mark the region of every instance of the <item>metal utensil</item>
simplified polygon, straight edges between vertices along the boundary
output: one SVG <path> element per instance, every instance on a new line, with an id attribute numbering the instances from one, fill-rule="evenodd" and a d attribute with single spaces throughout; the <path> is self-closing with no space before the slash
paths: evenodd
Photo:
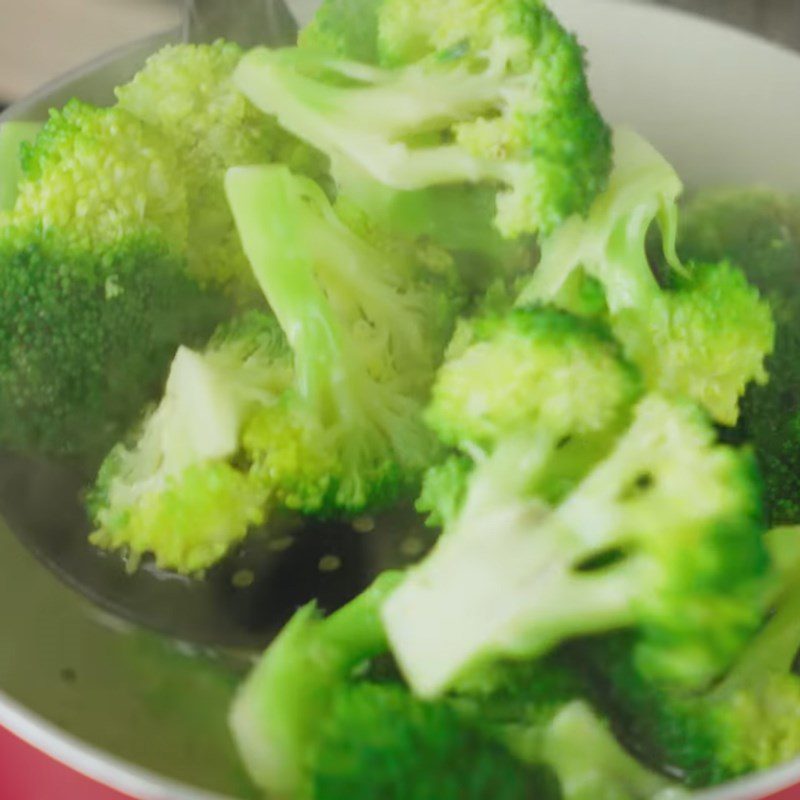
<path id="1" fill-rule="evenodd" d="M 99 552 L 86 541 L 90 528 L 80 494 L 92 477 L 68 465 L 5 454 L 0 457 L 0 511 L 18 538 L 51 570 L 94 603 L 116 615 L 186 641 L 236 648 L 261 646 L 301 603 L 317 596 L 323 606 L 336 607 L 366 585 L 380 565 L 392 559 L 411 522 L 394 517 L 382 526 L 380 537 L 357 532 L 348 524 L 305 524 L 294 518 L 272 520 L 268 537 L 255 532 L 241 550 L 211 571 L 204 582 L 167 575 L 148 565 L 129 575 L 121 558 Z M 297 27 L 282 0 L 196 0 L 186 3 L 183 28 L 130 46 L 67 76 L 7 110 L 1 119 L 45 120 L 48 110 L 75 96 L 98 105 L 113 102 L 113 88 L 134 76 L 148 55 L 170 41 L 208 41 L 221 37 L 247 43 L 290 44 L 296 37 Z"/>

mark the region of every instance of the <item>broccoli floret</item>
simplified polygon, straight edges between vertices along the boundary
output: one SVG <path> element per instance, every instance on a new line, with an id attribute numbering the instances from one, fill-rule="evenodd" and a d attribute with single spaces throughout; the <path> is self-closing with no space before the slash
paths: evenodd
<path id="1" fill-rule="evenodd" d="M 598 688 L 598 698 L 606 703 L 610 713 L 616 715 L 627 739 L 636 744 L 643 754 L 682 777 L 692 788 L 713 785 L 788 761 L 800 753 L 800 679 L 793 670 L 800 647 L 800 569 L 800 536 L 797 528 L 769 532 L 770 549 L 782 575 L 772 615 L 745 648 L 723 680 L 704 692 L 691 694 L 668 692 L 644 679 L 631 658 L 630 643 L 625 637 L 591 645 L 581 655 L 582 663 L 588 663 Z"/>
<path id="2" fill-rule="evenodd" d="M 551 307 L 535 307 L 488 314 L 461 323 L 450 345 L 445 363 L 438 372 L 425 418 L 443 442 L 463 452 L 428 470 L 416 508 L 429 516 L 428 523 L 434 527 L 453 520 L 461 508 L 475 457 L 492 449 L 496 443 L 515 432 L 545 432 L 559 442 L 559 457 L 549 470 L 547 483 L 537 488 L 550 499 L 559 499 L 606 449 L 624 426 L 641 391 L 639 373 L 627 362 L 603 323 L 585 320 Z"/>
<path id="3" fill-rule="evenodd" d="M 641 392 L 639 374 L 624 358 L 617 344 L 602 324 L 584 320 L 554 308 L 534 307 L 481 318 L 471 323 L 468 342 L 464 334 L 459 337 L 458 352 L 452 350 L 437 376 L 426 418 L 443 442 L 455 447 L 488 449 L 512 430 L 545 430 L 557 436 L 578 436 L 618 429 L 624 425 L 627 413 Z"/>
<path id="4" fill-rule="evenodd" d="M 320 188 L 310 180 L 292 175 L 285 167 L 236 168 L 228 173 L 228 193 L 244 246 L 260 284 L 286 335 L 294 356 L 294 388 L 278 406 L 261 409 L 245 429 L 244 444 L 249 455 L 284 506 L 319 516 L 353 514 L 395 500 L 399 493 L 414 486 L 436 455 L 436 445 L 422 423 L 422 405 L 445 344 L 455 305 L 444 301 L 436 281 L 429 282 L 426 266 L 398 249 L 378 247 L 352 232 L 340 221 Z"/>
<path id="5" fill-rule="evenodd" d="M 277 796 L 326 800 L 384 797 L 393 798 L 526 798 L 544 785 L 540 771 L 526 769 L 501 745 L 446 703 L 428 704 L 414 698 L 403 686 L 392 683 L 378 685 L 356 680 L 362 665 L 385 652 L 387 645 L 377 612 L 382 601 L 400 579 L 399 573 L 384 573 L 369 590 L 327 618 L 320 618 L 313 603 L 300 610 L 273 642 L 240 690 L 231 713 L 231 724 L 238 747 L 256 784 Z"/>
<path id="6" fill-rule="evenodd" d="M 90 541 L 105 549 L 126 549 L 132 569 L 148 553 L 153 555 L 158 567 L 186 574 L 202 573 L 244 538 L 250 528 L 264 522 L 271 499 L 270 487 L 236 460 L 241 451 L 242 429 L 254 408 L 276 403 L 293 379 L 291 360 L 282 333 L 272 317 L 253 311 L 218 331 L 206 352 L 198 353 L 182 346 L 173 362 L 163 400 L 145 421 L 131 447 L 119 445 L 109 454 L 89 495 L 88 507 L 97 529 Z"/>
<path id="7" fill-rule="evenodd" d="M 324 721 L 329 717 L 336 698 L 362 664 L 386 651 L 387 645 L 378 610 L 387 593 L 398 584 L 399 574 L 389 572 L 381 575 L 369 589 L 327 618 L 320 618 L 313 603 L 299 610 L 267 650 L 240 689 L 231 712 L 230 722 L 237 745 L 250 774 L 257 785 L 276 796 L 301 797 L 310 794 L 313 757 Z"/>
<path id="8" fill-rule="evenodd" d="M 681 219 L 679 250 L 682 256 L 707 261 L 727 259 L 743 270 L 747 277 L 763 294 L 771 306 L 776 324 L 775 349 L 767 365 L 771 377 L 767 386 L 752 386 L 744 397 L 740 427 L 746 438 L 753 443 L 764 480 L 766 507 L 772 524 L 800 523 L 800 360 L 797 356 L 800 350 L 800 199 L 765 190 L 737 189 L 702 192 L 687 204 Z"/>
<path id="9" fill-rule="evenodd" d="M 116 90 L 119 107 L 146 123 L 179 155 L 182 179 L 186 187 L 189 215 L 188 255 L 191 270 L 204 280 L 231 285 L 240 292 L 248 283 L 255 288 L 224 194 L 224 174 L 228 167 L 281 161 L 316 174 L 323 172 L 324 164 L 310 149 L 293 140 L 278 128 L 275 122 L 258 111 L 233 85 L 232 75 L 244 52 L 235 43 L 219 41 L 209 45 L 184 44 L 165 47 L 150 58 L 132 81 Z"/>
<path id="10" fill-rule="evenodd" d="M 758 486 L 749 456 L 715 443 L 715 430 L 693 406 L 649 395 L 638 405 L 632 423 L 611 452 L 557 504 L 548 504 L 537 490 L 558 455 L 558 446 L 548 435 L 515 435 L 500 441 L 491 455 L 479 462 L 469 482 L 462 510 L 433 549 L 383 605 L 382 615 L 394 653 L 407 679 L 420 697 L 435 697 L 481 666 L 503 658 L 524 659 L 541 655 L 566 639 L 623 628 L 637 630 L 636 659 L 643 671 L 663 684 L 701 686 L 724 670 L 762 619 L 764 587 L 770 567 L 763 543 Z"/>
<path id="11" fill-rule="evenodd" d="M 133 233 L 159 234 L 175 253 L 184 254 L 188 243 L 188 208 L 181 163 L 177 151 L 156 132 L 124 110 L 116 108 L 96 108 L 73 99 L 61 111 L 53 110 L 48 121 L 33 143 L 23 146 L 23 175 L 13 217 L 16 224 L 27 226 L 39 224 L 46 230 L 53 228 L 66 232 L 88 250 L 98 252 Z"/>
<path id="12" fill-rule="evenodd" d="M 470 684 L 468 693 L 457 695 L 450 701 L 464 717 L 493 735 L 524 763 L 547 767 L 556 774 L 563 800 L 650 800 L 682 797 L 684 793 L 676 784 L 642 764 L 617 741 L 607 721 L 593 707 L 588 698 L 586 679 L 570 665 L 563 653 L 558 652 L 540 661 L 501 665 Z"/>
<path id="13" fill-rule="evenodd" d="M 261 109 L 276 116 L 282 126 L 332 157 L 334 175 L 348 175 L 351 163 L 394 191 L 417 191 L 440 185 L 473 183 L 492 187 L 496 194 L 496 226 L 507 238 L 550 231 L 571 214 L 582 214 L 605 185 L 610 167 L 610 135 L 591 99 L 585 78 L 583 50 L 541 2 L 489 3 L 465 0 L 431 3 L 414 0 L 387 0 L 363 5 L 363 17 L 350 32 L 346 27 L 357 6 L 335 2 L 319 11 L 318 21 L 303 38 L 304 47 L 279 50 L 256 49 L 244 57 L 235 75 L 236 85 Z M 373 45 L 365 40 L 372 34 L 378 39 Z"/>
<path id="14" fill-rule="evenodd" d="M 140 412 L 145 403 L 157 395 L 178 343 L 201 344 L 228 306 L 204 292 L 185 273 L 182 262 L 171 253 L 160 236 L 146 233 L 132 234 L 107 247 L 94 249 L 58 230 L 10 225 L 0 229 L 0 437 L 5 445 L 17 450 L 95 458 L 103 454 Z"/>
<path id="15" fill-rule="evenodd" d="M 313 764 L 313 799 L 318 800 L 373 800 L 378 797 L 394 800 L 521 800 L 533 797 L 557 797 L 557 789 L 545 771 L 527 768 L 495 740 L 467 722 L 445 702 L 429 703 L 415 699 L 404 687 L 358 683 L 336 694 L 330 715 L 321 725 L 321 738 Z"/>
<path id="16" fill-rule="evenodd" d="M 16 121 L 11 121 L 0 124 L 0 214 L 12 211 L 16 201 L 18 185 L 22 177 L 21 148 L 23 144 L 29 143 L 35 139 L 42 127 L 39 123 Z"/>
<path id="17" fill-rule="evenodd" d="M 687 396 L 705 407 L 716 421 L 730 426 L 737 422 L 739 400 L 750 382 L 766 382 L 765 359 L 773 347 L 774 326 L 769 306 L 745 280 L 725 262 L 711 264 L 691 263 L 683 267 L 674 252 L 677 227 L 677 199 L 683 186 L 672 168 L 649 144 L 631 131 L 621 130 L 615 134 L 615 166 L 608 191 L 597 199 L 586 219 L 572 218 L 543 243 L 542 258 L 533 276 L 521 294 L 519 303 L 553 302 L 568 306 L 575 290 L 570 285 L 578 271 L 598 281 L 604 290 L 610 325 L 632 359 L 641 368 L 651 388 L 665 393 Z M 662 288 L 648 262 L 646 247 L 647 232 L 655 220 L 661 226 L 666 262 L 672 270 L 673 287 Z"/>

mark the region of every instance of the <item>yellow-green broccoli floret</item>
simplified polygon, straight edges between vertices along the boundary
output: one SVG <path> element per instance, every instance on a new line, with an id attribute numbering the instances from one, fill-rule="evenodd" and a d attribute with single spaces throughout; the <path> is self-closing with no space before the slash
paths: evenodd
<path id="1" fill-rule="evenodd" d="M 27 452 L 86 457 L 92 462 L 106 451 L 140 414 L 143 405 L 157 397 L 176 348 L 181 342 L 194 346 L 202 344 L 219 320 L 228 313 L 228 303 L 204 291 L 186 274 L 183 261 L 170 250 L 160 233 L 137 232 L 136 225 L 125 225 L 126 234 L 112 244 L 94 247 L 68 231 L 31 224 L 0 227 L 0 438 L 5 446 Z"/>
<path id="2" fill-rule="evenodd" d="M 134 568 L 143 555 L 152 554 L 158 567 L 186 574 L 202 573 L 245 537 L 250 528 L 264 522 L 271 500 L 270 487 L 237 459 L 241 451 L 242 429 L 255 408 L 274 403 L 292 382 L 291 362 L 280 329 L 272 318 L 256 311 L 219 330 L 206 352 L 200 353 L 182 347 L 174 359 L 163 400 L 145 421 L 132 446 L 119 445 L 108 455 L 89 497 L 89 509 L 97 529 L 90 540 L 104 549 L 126 549 Z"/>
<path id="3" fill-rule="evenodd" d="M 531 659 L 548 651 L 565 640 L 628 627 L 637 631 L 636 659 L 643 672 L 662 683 L 693 687 L 707 683 L 726 668 L 761 620 L 769 562 L 763 543 L 757 480 L 749 456 L 715 443 L 715 430 L 694 406 L 648 395 L 637 407 L 632 424 L 607 456 L 557 503 L 547 503 L 537 490 L 558 454 L 558 445 L 545 435 L 518 435 L 500 441 L 492 454 L 480 461 L 470 479 L 461 511 L 426 558 L 411 571 L 383 606 L 382 615 L 394 654 L 413 689 L 422 696 L 434 698 L 477 669 L 501 659 Z"/>
<path id="4" fill-rule="evenodd" d="M 469 344 L 461 335 L 458 345 L 461 351 L 450 355 L 438 373 L 426 418 L 442 441 L 452 446 L 474 445 L 486 449 L 513 430 L 545 430 L 557 436 L 577 436 L 619 429 L 625 422 L 627 413 L 640 392 L 640 381 L 636 370 L 623 357 L 620 348 L 602 324 L 584 320 L 552 307 L 518 308 L 505 315 L 484 317 L 471 323 Z"/>
<path id="5" fill-rule="evenodd" d="M 232 75 L 244 52 L 236 43 L 219 41 L 208 45 L 181 44 L 165 47 L 150 58 L 132 81 L 116 90 L 119 107 L 152 127 L 178 154 L 188 203 L 189 219 L 188 249 L 190 269 L 203 280 L 232 285 L 237 292 L 247 285 L 256 290 L 224 194 L 224 174 L 229 167 L 280 161 L 319 175 L 324 166 L 318 156 L 279 129 L 275 121 L 263 115 L 233 86 Z"/>
<path id="6" fill-rule="evenodd" d="M 177 150 L 163 139 L 159 133 L 120 108 L 98 108 L 73 100 L 61 110 L 52 110 L 50 118 L 33 143 L 23 146 L 22 164 L 23 173 L 13 214 L 15 224 L 30 226 L 38 224 L 46 231 L 53 228 L 66 232 L 75 241 L 96 253 L 133 233 L 159 234 L 176 254 L 184 253 L 188 243 L 188 205 L 181 162 Z"/>
<path id="7" fill-rule="evenodd" d="M 739 400 L 750 382 L 766 382 L 765 360 L 773 348 L 774 326 L 769 306 L 745 280 L 725 262 L 711 264 L 691 263 L 684 267 L 676 257 L 677 201 L 683 186 L 672 168 L 654 148 L 639 136 L 625 129 L 615 132 L 615 167 L 608 190 L 596 200 L 586 219 L 573 217 L 543 243 L 542 257 L 531 280 L 520 295 L 519 303 L 552 302 L 570 307 L 576 276 L 586 276 L 599 283 L 604 292 L 610 326 L 623 344 L 629 357 L 640 367 L 652 390 L 689 397 L 703 406 L 720 424 L 735 425 L 739 414 Z M 654 221 L 662 230 L 665 259 L 673 274 L 666 279 L 674 285 L 662 288 L 649 263 L 646 248 L 647 234 Z"/>
<path id="8" fill-rule="evenodd" d="M 679 251 L 683 257 L 703 261 L 728 260 L 743 272 L 769 302 L 776 322 L 775 349 L 767 365 L 770 376 L 767 386 L 752 386 L 744 398 L 740 426 L 747 439 L 753 444 L 764 480 L 767 510 L 772 524 L 790 524 L 800 522 L 800 361 L 800 222 L 800 198 L 766 189 L 744 188 L 701 192 L 687 203 L 681 217 Z"/>
<path id="9" fill-rule="evenodd" d="M 371 587 L 327 618 L 321 618 L 314 603 L 300 609 L 271 644 L 240 689 L 231 712 L 230 723 L 239 750 L 251 776 L 258 786 L 277 796 L 305 797 L 311 789 L 313 754 L 321 734 L 321 725 L 330 714 L 337 695 L 347 684 L 362 664 L 386 651 L 387 646 L 378 611 L 388 592 L 398 584 L 400 573 L 388 572 L 381 575 Z"/>
<path id="10" fill-rule="evenodd" d="M 582 49 L 541 2 L 486 3 L 481 0 L 448 0 L 438 3 L 380 0 L 362 3 L 353 32 L 345 30 L 352 13 L 340 14 L 341 2 L 324 5 L 311 31 L 304 34 L 301 48 L 277 50 L 255 49 L 244 58 L 235 76 L 236 85 L 261 109 L 276 116 L 285 128 L 329 155 L 335 174 L 347 173 L 352 163 L 384 185 L 400 191 L 414 191 L 447 184 L 484 184 L 496 190 L 496 226 L 507 237 L 550 231 L 571 214 L 583 214 L 606 182 L 610 166 L 610 134 L 592 101 L 586 81 Z M 376 36 L 374 43 L 366 44 L 364 36 Z"/>

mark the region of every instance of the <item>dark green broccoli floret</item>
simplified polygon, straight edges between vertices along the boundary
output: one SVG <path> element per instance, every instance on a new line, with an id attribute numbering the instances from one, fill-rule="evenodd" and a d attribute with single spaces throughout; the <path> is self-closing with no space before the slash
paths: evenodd
<path id="1" fill-rule="evenodd" d="M 437 446 L 422 424 L 422 406 L 445 344 L 459 300 L 447 296 L 419 254 L 378 239 L 365 238 L 345 226 L 317 185 L 280 167 L 236 168 L 228 174 L 228 192 L 244 245 L 257 277 L 292 349 L 295 375 L 293 387 L 277 406 L 260 409 L 244 431 L 245 450 L 282 504 L 306 513 L 324 516 L 356 513 L 395 500 L 401 492 L 414 487 L 435 456 Z"/>
<path id="2" fill-rule="evenodd" d="M 310 794 L 313 758 L 324 721 L 329 717 L 337 696 L 346 686 L 361 665 L 386 651 L 387 643 L 379 617 L 379 609 L 388 592 L 397 585 L 399 573 L 383 573 L 369 589 L 327 618 L 320 617 L 313 603 L 299 610 L 265 652 L 239 691 L 231 712 L 230 722 L 237 745 L 250 774 L 258 786 L 277 796 L 303 797 Z"/>
<path id="3" fill-rule="evenodd" d="M 202 291 L 185 273 L 182 261 L 174 256 L 156 234 L 131 235 L 99 250 L 88 249 L 58 230 L 11 226 L 0 228 L 0 437 L 7 446 L 56 454 L 100 456 L 160 390 L 165 373 L 178 343 L 199 344 L 226 310 L 226 304 Z"/>
<path id="4" fill-rule="evenodd" d="M 87 249 L 97 252 L 129 236 L 144 233 L 160 235 L 174 253 L 183 254 L 188 246 L 188 201 L 178 150 L 157 132 L 124 110 L 117 108 L 97 108 L 73 99 L 61 110 L 52 110 L 49 119 L 33 143 L 23 147 L 23 174 L 13 215 L 16 224 L 27 227 L 38 224 L 46 230 L 53 228 L 66 232 Z"/>
<path id="5" fill-rule="evenodd" d="M 427 703 L 416 699 L 402 686 L 358 683 L 337 692 L 329 716 L 320 723 L 320 739 L 312 764 L 313 800 L 373 800 L 380 797 L 389 800 L 527 800 L 531 798 L 556 798 L 558 789 L 545 771 L 530 769 L 513 757 L 503 745 L 467 721 L 445 702 Z"/>
<path id="6" fill-rule="evenodd" d="M 771 306 L 776 324 L 775 349 L 767 364 L 770 377 L 767 386 L 752 386 L 743 400 L 740 428 L 746 439 L 753 443 L 764 479 L 766 505 L 772 524 L 800 523 L 800 357 L 800 199 L 765 190 L 738 189 L 702 192 L 687 204 L 681 219 L 679 251 L 686 258 L 705 260 L 727 259 L 743 270 L 749 280 L 760 290 Z"/>
<path id="7" fill-rule="evenodd" d="M 585 293 L 578 293 L 578 308 L 574 308 L 576 276 L 592 278 L 603 287 L 610 325 L 631 359 L 640 368 L 650 388 L 668 394 L 688 397 L 702 405 L 718 422 L 732 426 L 738 419 L 740 398 L 750 382 L 765 383 L 767 376 L 763 364 L 773 347 L 774 325 L 769 307 L 736 269 L 725 262 L 680 264 L 675 253 L 678 208 L 676 203 L 683 186 L 673 169 L 652 146 L 632 131 L 618 130 L 615 135 L 615 167 L 608 190 L 596 200 L 587 218 L 573 217 L 542 244 L 542 258 L 519 300 L 520 304 L 551 301 L 577 312 L 586 308 Z M 667 287 L 661 286 L 648 261 L 646 243 L 649 228 L 657 221 L 663 234 L 664 258 L 670 270 Z"/>
<path id="8" fill-rule="evenodd" d="M 769 533 L 770 549 L 782 575 L 772 615 L 739 656 L 731 669 L 719 683 L 699 694 L 682 694 L 666 691 L 644 679 L 631 658 L 630 642 L 623 637 L 588 646 L 580 655 L 581 662 L 588 665 L 597 686 L 597 696 L 618 719 L 626 738 L 646 757 L 684 777 L 688 785 L 698 787 L 713 785 L 788 761 L 800 753 L 800 678 L 794 672 L 800 645 L 800 535 L 797 529 L 777 529 Z"/>
<path id="9" fill-rule="evenodd" d="M 484 3 L 473 0 L 448 0 L 431 4 L 425 0 L 379 0 L 358 5 L 336 1 L 323 6 L 299 48 L 271 51 L 259 48 L 245 56 L 235 76 L 236 85 L 261 109 L 276 116 L 283 126 L 328 154 L 346 192 L 351 181 L 353 165 L 392 190 L 413 192 L 439 185 L 473 183 L 489 186 L 496 196 L 495 225 L 507 238 L 551 230 L 572 213 L 583 214 L 606 181 L 610 166 L 610 135 L 591 99 L 586 80 L 582 49 L 541 2 Z M 363 188 L 356 179 L 354 193 Z"/>
<path id="10" fill-rule="evenodd" d="M 537 487 L 551 479 L 550 465 L 559 458 L 558 444 L 542 435 L 518 433 L 500 441 L 489 456 L 481 459 L 471 477 L 461 510 L 430 554 L 412 569 L 381 611 L 393 651 L 415 693 L 434 698 L 474 671 L 502 658 L 525 659 L 541 655 L 566 639 L 629 627 L 638 631 L 636 661 L 646 674 L 666 684 L 702 686 L 725 669 L 761 621 L 769 561 L 763 545 L 757 480 L 749 456 L 715 443 L 715 430 L 695 407 L 649 395 L 637 407 L 633 422 L 605 458 L 553 505 Z"/>

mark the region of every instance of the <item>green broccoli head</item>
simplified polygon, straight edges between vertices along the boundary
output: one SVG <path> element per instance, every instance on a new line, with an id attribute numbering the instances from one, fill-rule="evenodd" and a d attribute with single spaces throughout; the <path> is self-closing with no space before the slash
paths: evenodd
<path id="1" fill-rule="evenodd" d="M 426 419 L 444 443 L 461 448 L 479 447 L 485 450 L 515 430 L 546 430 L 560 436 L 578 436 L 616 430 L 624 425 L 627 413 L 641 392 L 638 372 L 625 361 L 619 347 L 605 327 L 551 307 L 517 308 L 506 315 L 485 317 L 472 323 L 469 344 L 462 334 L 458 341 L 458 351 L 452 353 L 438 373 Z"/>
<path id="2" fill-rule="evenodd" d="M 233 85 L 232 76 L 244 52 L 235 43 L 220 41 L 208 45 L 182 45 L 167 46 L 152 56 L 132 81 L 116 90 L 119 108 L 147 124 L 179 156 L 182 181 L 185 185 L 189 216 L 188 251 L 190 269 L 202 280 L 229 285 L 240 294 L 256 287 L 240 244 L 224 192 L 224 174 L 228 167 L 279 161 L 320 174 L 323 166 L 318 157 L 280 130 L 274 121 L 260 113 Z"/>
<path id="3" fill-rule="evenodd" d="M 771 615 L 734 661 L 733 665 L 721 681 L 699 693 L 670 692 L 644 678 L 632 654 L 632 643 L 627 636 L 591 643 L 580 653 L 598 689 L 598 698 L 615 717 L 627 740 L 636 743 L 639 750 L 676 774 L 681 774 L 690 787 L 703 787 L 722 783 L 755 771 L 779 765 L 800 754 L 800 719 L 796 711 L 800 702 L 800 678 L 794 672 L 800 645 L 800 593 L 798 589 L 800 541 L 798 529 L 771 530 L 766 539 L 778 572 Z"/>
<path id="4" fill-rule="evenodd" d="M 94 457 L 101 455 L 139 415 L 143 406 L 157 395 L 178 343 L 199 344 L 227 311 L 227 303 L 203 291 L 185 273 L 182 263 L 156 234 L 129 235 L 103 248 L 88 247 L 70 233 L 34 225 L 19 227 L 13 224 L 0 229 L 0 438 L 9 447 L 49 454 Z"/>
<path id="5" fill-rule="evenodd" d="M 725 262 L 682 265 L 676 256 L 677 200 L 683 186 L 671 166 L 643 139 L 627 129 L 615 133 L 615 165 L 608 191 L 597 199 L 586 219 L 574 217 L 544 242 L 541 262 L 520 296 L 519 303 L 552 302 L 580 311 L 586 306 L 585 292 L 576 292 L 575 281 L 591 277 L 604 291 L 609 324 L 624 346 L 627 354 L 641 369 L 651 390 L 688 397 L 702 405 L 720 424 L 735 425 L 739 415 L 739 401 L 749 383 L 766 381 L 764 362 L 772 350 L 775 334 L 771 311 L 755 290 Z M 663 235 L 664 260 L 673 272 L 671 286 L 663 289 L 651 268 L 646 247 L 648 231 L 656 221 Z"/>
<path id="6" fill-rule="evenodd" d="M 437 696 L 469 673 L 502 658 L 524 659 L 543 654 L 564 640 L 621 628 L 634 628 L 639 636 L 635 655 L 642 671 L 659 682 L 690 687 L 703 685 L 723 671 L 761 620 L 769 562 L 763 545 L 757 484 L 749 457 L 715 442 L 715 430 L 694 407 L 650 395 L 637 406 L 633 422 L 608 455 L 557 503 L 551 504 L 536 490 L 559 455 L 554 437 L 517 435 L 502 441 L 471 475 L 462 509 L 432 551 L 387 600 L 382 613 L 392 648 L 410 684 L 421 697 Z"/>
<path id="7" fill-rule="evenodd" d="M 177 150 L 164 141 L 158 133 L 121 108 L 97 108 L 73 99 L 61 110 L 53 110 L 49 120 L 33 142 L 22 147 L 22 175 L 13 216 L 15 223 L 24 226 L 40 225 L 46 230 L 53 228 L 67 232 L 88 250 L 114 245 L 133 234 L 159 234 L 175 253 L 185 253 L 188 240 L 188 209 L 181 164 Z"/>
<path id="8" fill-rule="evenodd" d="M 764 385 L 768 379 L 764 358 L 772 352 L 775 336 L 775 327 L 770 307 L 738 269 L 723 261 L 711 264 L 688 264 L 688 277 L 678 277 L 674 291 L 665 293 L 665 302 L 654 306 L 649 316 L 643 316 L 640 311 L 623 310 L 614 319 L 614 331 L 631 359 L 641 368 L 648 386 L 694 399 L 718 421 L 728 425 L 734 424 L 739 416 L 739 401 L 750 383 Z"/>
<path id="9" fill-rule="evenodd" d="M 398 573 L 386 572 L 370 588 L 327 618 L 321 618 L 313 604 L 300 609 L 271 644 L 240 689 L 231 711 L 230 722 L 236 743 L 251 776 L 258 786 L 278 796 L 303 797 L 309 794 L 313 784 L 313 757 L 322 736 L 323 721 L 330 718 L 332 708 L 359 666 L 386 651 L 386 641 L 378 613 L 381 602 L 398 581 Z"/>
<path id="10" fill-rule="evenodd" d="M 766 386 L 752 386 L 743 400 L 741 427 L 743 434 L 753 443 L 764 479 L 766 505 L 772 524 L 800 523 L 800 448 L 797 443 L 800 432 L 800 363 L 797 358 L 800 347 L 800 289 L 796 278 L 800 269 L 800 199 L 766 190 L 738 189 L 702 192 L 687 203 L 681 221 L 679 250 L 686 258 L 713 261 L 725 259 L 738 266 L 769 302 L 776 324 L 775 348 L 767 366 L 771 378 Z"/>
<path id="11" fill-rule="evenodd" d="M 604 187 L 610 167 L 610 135 L 591 99 L 586 82 L 582 49 L 541 2 L 490 4 L 468 0 L 450 0 L 434 4 L 402 0 L 359 4 L 336 2 L 325 4 L 302 40 L 304 48 L 273 51 L 258 49 L 245 56 L 235 75 L 236 84 L 258 107 L 275 116 L 284 127 L 331 156 L 335 174 L 352 163 L 382 184 L 399 191 L 417 191 L 440 185 L 473 183 L 496 187 L 496 226 L 507 237 L 550 231 L 571 214 L 584 214 L 596 194 Z M 362 17 L 350 28 L 347 21 L 354 16 Z"/>
<path id="12" fill-rule="evenodd" d="M 423 400 L 443 351 L 457 300 L 443 304 L 439 286 L 420 263 L 386 247 L 379 248 L 344 226 L 317 185 L 280 167 L 236 168 L 228 174 L 228 193 L 245 248 L 256 275 L 292 349 L 295 375 L 292 394 L 274 408 L 262 409 L 245 431 L 246 451 L 281 503 L 306 513 L 326 516 L 355 513 L 385 503 L 416 483 L 435 455 L 436 446 L 421 421 Z"/>
<path id="13" fill-rule="evenodd" d="M 219 330 L 203 354 L 181 347 L 173 362 L 163 400 L 147 419 L 130 447 L 119 445 L 107 456 L 88 500 L 90 512 L 97 529 L 90 539 L 97 547 L 126 550 L 133 568 L 145 554 L 152 554 L 158 567 L 186 574 L 199 574 L 226 555 L 251 529 L 264 521 L 271 499 L 270 486 L 236 460 L 241 450 L 242 428 L 256 408 L 276 402 L 294 377 L 282 332 L 271 317 L 253 312 Z"/>
<path id="14" fill-rule="evenodd" d="M 445 702 L 427 703 L 414 698 L 403 686 L 357 683 L 337 693 L 328 717 L 321 724 L 322 731 L 313 764 L 313 797 L 317 800 L 365 800 L 381 797 L 393 800 L 487 800 L 522 800 L 526 798 L 555 795 L 555 788 L 544 771 L 530 769 L 514 758 L 500 743 L 465 720 Z"/>

